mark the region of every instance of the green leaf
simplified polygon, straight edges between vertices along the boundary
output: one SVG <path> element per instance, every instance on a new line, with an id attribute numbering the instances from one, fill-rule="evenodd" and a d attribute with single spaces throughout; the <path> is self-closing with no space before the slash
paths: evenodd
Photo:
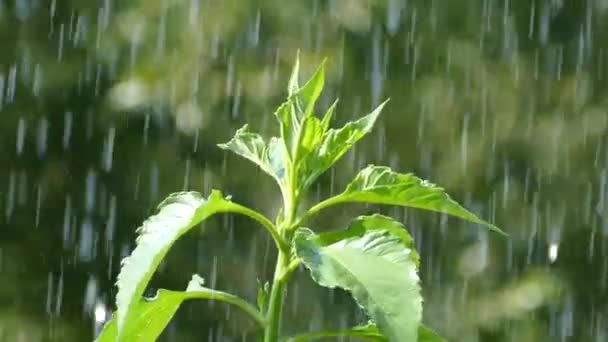
<path id="1" fill-rule="evenodd" d="M 304 119 L 302 126 L 302 131 L 300 141 L 297 147 L 297 152 L 295 155 L 298 159 L 296 162 L 296 170 L 300 175 L 308 169 L 309 159 L 314 158 L 313 154 L 321 142 L 324 136 L 324 134 L 321 122 L 316 116 L 309 116 Z"/>
<path id="2" fill-rule="evenodd" d="M 412 174 L 402 174 L 394 172 L 388 167 L 370 165 L 359 172 L 343 193 L 319 203 L 309 210 L 309 214 L 313 214 L 321 209 L 334 204 L 346 202 L 361 202 L 396 205 L 429 210 L 455 216 L 469 221 L 487 226 L 491 230 L 504 234 L 498 227 L 481 219 L 458 204 L 441 188 Z"/>
<path id="3" fill-rule="evenodd" d="M 369 340 L 383 342 L 388 342 L 388 339 L 380 333 L 375 325 L 371 322 L 365 325 L 362 325 L 348 329 L 342 330 L 323 331 L 308 333 L 292 337 L 286 340 L 289 342 L 305 342 L 321 338 L 334 337 L 342 337 L 346 336 L 363 338 Z"/>
<path id="4" fill-rule="evenodd" d="M 337 287 L 350 291 L 359 305 L 364 308 L 371 318 L 378 326 L 381 332 L 392 341 L 416 341 L 418 327 L 422 314 L 422 302 L 417 271 L 417 255 L 413 249 L 412 240 L 404 229 L 395 230 L 400 224 L 390 218 L 379 215 L 358 217 L 345 231 L 316 235 L 307 229 L 298 229 L 294 238 L 296 252 L 304 264 L 311 272 L 313 279 L 322 286 L 332 288 Z"/>
<path id="5" fill-rule="evenodd" d="M 339 100 L 337 98 L 332 104 L 323 117 L 321 124 L 323 132 L 324 134 L 330 127 L 331 121 L 335 112 L 336 107 Z"/>
<path id="6" fill-rule="evenodd" d="M 314 106 L 320 95 L 323 89 L 325 80 L 325 66 L 326 62 L 325 58 L 315 72 L 303 87 L 298 90 L 295 94 L 296 99 L 295 103 L 299 106 L 298 110 L 306 117 L 312 115 L 313 113 Z"/>
<path id="7" fill-rule="evenodd" d="M 323 137 L 322 142 L 318 145 L 314 154 L 307 163 L 308 170 L 302 173 L 304 178 L 303 183 L 305 188 L 309 187 L 314 181 L 344 155 L 354 144 L 371 131 L 387 100 L 381 104 L 369 114 L 357 120 L 348 123 L 341 128 L 337 129 L 329 129 Z M 330 108 L 321 126 L 329 125 L 327 117 L 332 115 L 333 109 Z"/>
<path id="8" fill-rule="evenodd" d="M 299 83 L 299 65 L 300 67 L 299 56 L 300 53 L 298 49 L 297 53 L 296 58 L 289 82 L 288 83 L 288 92 L 289 96 L 291 96 L 295 94 L 298 90 L 300 88 Z"/>
<path id="9" fill-rule="evenodd" d="M 421 324 L 419 327 L 418 332 L 418 342 L 445 342 L 446 340 L 440 336 L 434 331 L 426 326 Z"/>
<path id="10" fill-rule="evenodd" d="M 325 245 L 333 244 L 352 238 L 357 237 L 361 238 L 370 233 L 375 232 L 387 232 L 394 236 L 400 244 L 408 250 L 404 252 L 415 262 L 417 267 L 420 259 L 416 250 L 414 241 L 410 235 L 401 223 L 389 217 L 378 214 L 367 216 L 362 216 L 357 218 L 349 225 L 348 229 L 343 230 L 339 230 L 323 233 L 316 238 L 321 239 Z"/>
<path id="11" fill-rule="evenodd" d="M 377 327 L 373 322 L 369 322 L 369 323 L 355 327 L 351 331 L 359 336 L 363 336 L 369 339 L 377 341 L 388 342 L 387 338 L 381 334 Z M 418 342 L 444 342 L 446 341 L 442 338 L 432 330 L 423 324 L 418 325 Z M 348 335 L 353 336 L 352 333 Z"/>
<path id="12" fill-rule="evenodd" d="M 133 317 L 122 333 L 122 339 L 131 342 L 143 342 L 154 341 L 158 338 L 177 311 L 183 301 L 191 299 L 211 299 L 223 301 L 234 304 L 242 308 L 249 313 L 255 318 L 263 324 L 263 316 L 241 299 L 233 295 L 218 291 L 212 290 L 203 286 L 204 280 L 196 274 L 189 283 L 185 292 L 165 290 L 159 290 L 154 298 L 143 298 L 138 301 L 134 311 Z M 98 342 L 115 342 L 117 339 L 117 323 L 116 314 L 112 319 L 106 323 L 103 330 L 96 340 Z"/>
<path id="13" fill-rule="evenodd" d="M 298 133 L 302 124 L 300 120 L 297 116 L 294 110 L 292 110 L 292 101 L 288 100 L 280 105 L 275 112 L 275 116 L 280 125 L 281 136 L 284 144 L 284 150 L 290 162 L 294 156 L 298 143 Z"/>
<path id="14" fill-rule="evenodd" d="M 272 138 L 267 145 L 259 134 L 248 131 L 248 125 L 245 125 L 237 131 L 234 136 L 229 142 L 217 145 L 224 150 L 229 150 L 257 164 L 260 168 L 275 179 L 281 186 L 285 173 L 284 151 L 281 142 L 278 138 Z"/>
<path id="15" fill-rule="evenodd" d="M 305 342 L 321 338 L 334 337 L 342 337 L 346 336 L 363 338 L 367 340 L 382 342 L 389 342 L 388 338 L 382 335 L 375 324 L 370 321 L 369 323 L 345 330 L 339 330 L 323 331 L 308 333 L 292 337 L 286 340 L 289 342 Z M 418 325 L 418 342 L 445 342 L 445 340 L 423 324 Z"/>
<path id="16" fill-rule="evenodd" d="M 238 206 L 225 199 L 219 191 L 214 190 L 207 200 L 201 194 L 194 192 L 184 192 L 171 195 L 159 205 L 159 212 L 155 215 L 148 218 L 138 230 L 137 245 L 129 257 L 123 259 L 117 282 L 118 292 L 116 297 L 117 311 L 117 341 L 123 340 L 124 333 L 130 329 L 130 324 L 135 321 L 138 315 L 137 308 L 147 284 L 160 263 L 170 248 L 177 239 L 203 220 L 216 213 L 229 211 Z"/>
<path id="17" fill-rule="evenodd" d="M 307 147 L 302 145 L 302 140 L 310 139 L 306 141 L 311 144 L 322 137 L 321 127 L 321 123 L 313 114 L 314 105 L 319 97 L 324 85 L 325 69 L 324 70 L 325 61 L 320 65 L 311 78 L 302 88 L 299 88 L 298 80 L 299 64 L 299 58 L 298 56 L 288 85 L 289 95 L 288 100 L 279 106 L 275 113 L 275 115 L 281 127 L 281 134 L 289 157 L 292 162 L 297 163 L 298 161 L 293 160 L 297 155 L 300 160 L 300 150 Z"/>
<path id="18" fill-rule="evenodd" d="M 300 88 L 299 83 L 299 74 L 300 64 L 299 51 L 298 51 L 294 65 L 288 85 L 288 89 L 289 99 L 292 100 L 293 110 L 294 113 L 300 122 L 305 117 L 312 115 L 313 113 L 314 106 L 320 95 L 324 86 L 325 76 L 325 68 L 326 60 L 325 58 L 305 85 Z"/>

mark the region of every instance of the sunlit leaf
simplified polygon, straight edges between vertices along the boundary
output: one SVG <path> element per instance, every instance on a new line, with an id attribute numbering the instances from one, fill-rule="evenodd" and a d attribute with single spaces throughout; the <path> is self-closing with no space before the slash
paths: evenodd
<path id="1" fill-rule="evenodd" d="M 337 106 L 338 100 L 335 100 L 326 112 L 322 119 L 321 123 L 322 129 L 324 133 L 330 128 L 331 121 L 335 112 L 335 110 Z"/>
<path id="2" fill-rule="evenodd" d="M 328 129 L 313 155 L 307 163 L 308 171 L 303 174 L 303 178 L 304 187 L 308 187 L 323 173 L 328 169 L 346 153 L 354 144 L 371 131 L 378 117 L 387 101 L 385 101 L 369 114 L 357 120 L 348 123 L 341 128 L 337 129 Z"/>
<path id="3" fill-rule="evenodd" d="M 132 342 L 143 342 L 154 341 L 158 338 L 177 311 L 183 301 L 191 299 L 211 299 L 225 301 L 231 303 L 239 303 L 247 307 L 243 300 L 229 294 L 204 287 L 204 280 L 197 275 L 194 275 L 188 285 L 186 291 L 182 292 L 181 291 L 159 290 L 154 298 L 141 298 L 134 307 L 132 319 L 122 332 L 122 340 Z M 98 342 L 113 342 L 117 341 L 117 320 L 115 315 L 112 319 L 105 324 L 104 328 L 96 340 Z"/>
<path id="4" fill-rule="evenodd" d="M 312 76 L 303 87 L 299 88 L 298 81 L 299 61 L 297 58 L 288 87 L 290 96 L 288 100 L 279 106 L 275 113 L 275 115 L 281 127 L 281 135 L 283 139 L 291 161 L 297 154 L 299 160 L 302 156 L 299 154 L 300 150 L 312 149 L 316 143 L 322 136 L 321 124 L 318 118 L 314 117 L 313 112 L 313 108 L 323 88 L 325 74 L 323 62 Z M 308 144 L 309 145 L 303 146 L 303 142 Z"/>
<path id="5" fill-rule="evenodd" d="M 294 110 L 292 110 L 292 101 L 288 100 L 280 105 L 274 114 L 280 125 L 281 136 L 284 143 L 284 148 L 287 153 L 287 157 L 291 160 L 295 153 L 298 144 L 297 140 L 299 131 L 301 126 L 301 121 L 297 116 Z"/>
<path id="6" fill-rule="evenodd" d="M 136 321 L 138 314 L 137 306 L 149 281 L 159 264 L 175 241 L 203 220 L 216 213 L 231 210 L 234 204 L 224 198 L 219 191 L 213 191 L 207 200 L 201 194 L 194 192 L 184 192 L 171 195 L 159 205 L 159 212 L 155 215 L 148 218 L 138 230 L 137 245 L 129 257 L 123 259 L 117 282 L 118 292 L 116 297 L 117 313 L 117 325 L 118 341 L 123 341 L 124 332 L 129 330 L 132 323 Z"/>
<path id="7" fill-rule="evenodd" d="M 322 239 L 324 244 L 333 244 L 354 237 L 362 237 L 371 232 L 388 232 L 397 239 L 400 244 L 402 244 L 408 251 L 404 251 L 415 263 L 417 267 L 419 263 L 419 256 L 415 248 L 414 241 L 410 235 L 401 223 L 389 217 L 378 214 L 367 216 L 363 216 L 359 217 L 352 222 L 347 229 L 333 231 L 324 233 L 317 236 L 316 239 Z"/>
<path id="8" fill-rule="evenodd" d="M 295 94 L 298 90 L 300 88 L 299 83 L 299 65 L 300 67 L 299 49 L 297 52 L 296 58 L 288 84 L 288 92 L 289 96 L 291 96 Z"/>
<path id="9" fill-rule="evenodd" d="M 470 212 L 451 199 L 444 189 L 410 174 L 402 174 L 394 172 L 388 167 L 370 165 L 359 172 L 343 193 L 322 202 L 310 209 L 312 213 L 330 205 L 345 202 L 364 202 L 404 206 L 434 211 L 454 216 L 484 225 L 497 232 L 504 234 L 498 227 L 480 219 L 474 214 Z"/>
<path id="10" fill-rule="evenodd" d="M 421 324 L 419 327 L 418 332 L 418 342 L 445 342 L 446 340 L 439 335 L 434 331 L 426 326 Z"/>
<path id="11" fill-rule="evenodd" d="M 217 145 L 222 149 L 229 150 L 255 163 L 264 171 L 273 177 L 281 184 L 285 173 L 284 164 L 284 150 L 280 141 L 278 138 L 272 138 L 267 145 L 259 134 L 248 131 L 248 125 L 245 125 L 237 131 L 232 139 L 226 143 Z"/>
<path id="12" fill-rule="evenodd" d="M 378 326 L 380 331 L 392 341 L 416 341 L 418 327 L 422 314 L 422 302 L 417 271 L 417 256 L 413 249 L 412 240 L 403 227 L 398 234 L 396 228 L 399 224 L 390 218 L 378 215 L 368 217 L 359 217 L 344 231 L 315 235 L 309 229 L 299 229 L 296 233 L 295 241 L 296 251 L 304 264 L 311 272 L 313 279 L 322 286 L 333 288 L 337 287 L 350 291 L 357 302 Z"/>
<path id="13" fill-rule="evenodd" d="M 351 331 L 359 336 L 363 336 L 369 339 L 376 341 L 388 342 L 388 339 L 380 333 L 376 325 L 372 322 L 368 323 L 368 324 L 355 327 Z M 445 340 L 428 327 L 422 324 L 418 325 L 418 342 L 445 342 Z M 352 336 L 354 334 L 348 334 Z"/>
<path id="14" fill-rule="evenodd" d="M 323 131 L 320 120 L 314 116 L 309 116 L 304 119 L 302 126 L 302 130 L 300 142 L 297 147 L 297 156 L 296 171 L 300 174 L 308 169 L 309 162 L 310 158 L 314 158 L 313 154 L 323 139 Z"/>
<path id="15" fill-rule="evenodd" d="M 323 89 L 325 80 L 325 66 L 326 62 L 324 59 L 323 61 L 311 77 L 303 87 L 299 89 L 295 94 L 296 101 L 295 102 L 299 106 L 298 110 L 302 113 L 304 118 L 305 117 L 313 114 L 314 106 L 320 95 Z"/>

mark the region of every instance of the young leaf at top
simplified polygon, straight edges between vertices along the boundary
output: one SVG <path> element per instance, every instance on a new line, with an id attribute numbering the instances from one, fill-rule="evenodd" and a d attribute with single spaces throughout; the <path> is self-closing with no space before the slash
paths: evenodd
<path id="1" fill-rule="evenodd" d="M 324 62 L 321 65 L 315 72 L 309 81 L 301 88 L 299 88 L 298 78 L 299 68 L 299 56 L 295 64 L 289 84 L 289 97 L 287 101 L 280 105 L 278 109 L 275 111 L 275 115 L 280 125 L 281 135 L 283 139 L 288 157 L 291 162 L 297 162 L 292 159 L 299 158 L 299 150 L 301 147 L 301 140 L 304 139 L 304 135 L 308 133 L 309 139 L 317 128 L 309 126 L 320 126 L 320 122 L 313 114 L 314 106 L 323 88 L 325 75 Z"/>
<path id="2" fill-rule="evenodd" d="M 328 109 L 324 115 L 321 122 L 322 130 L 325 133 L 330 127 L 331 121 L 335 112 L 335 110 L 337 106 L 338 100 L 336 99 Z"/>
<path id="3" fill-rule="evenodd" d="M 320 95 L 323 89 L 325 80 L 325 68 L 326 60 L 323 60 L 322 62 L 315 72 L 303 87 L 299 89 L 295 94 L 296 99 L 295 103 L 300 106 L 299 111 L 304 114 L 304 117 L 313 115 L 314 106 Z"/>
<path id="4" fill-rule="evenodd" d="M 285 173 L 284 151 L 278 138 L 272 138 L 267 145 L 259 134 L 248 131 L 248 125 L 245 125 L 237 131 L 234 136 L 229 142 L 217 146 L 225 150 L 229 150 L 257 164 L 261 169 L 274 178 L 282 186 Z"/>
<path id="5" fill-rule="evenodd" d="M 385 216 L 376 215 L 359 217 L 344 231 L 315 235 L 308 229 L 298 229 L 294 238 L 296 253 L 311 273 L 313 279 L 322 286 L 332 288 L 337 287 L 350 291 L 359 305 L 364 308 L 381 332 L 391 341 L 417 341 L 418 328 L 422 315 L 422 301 L 417 270 L 418 257 L 414 250 L 412 240 L 406 230 L 397 222 Z"/>
<path id="6" fill-rule="evenodd" d="M 302 181 L 304 188 L 308 187 L 322 174 L 336 162 L 358 141 L 371 131 L 378 117 L 388 100 L 381 104 L 369 114 L 364 116 L 357 120 L 348 123 L 341 128 L 337 129 L 329 129 L 327 132 L 323 131 L 323 137 L 313 153 L 311 153 L 309 158 L 302 162 L 301 169 Z M 322 127 L 328 124 L 323 122 Z M 329 120 L 324 118 L 324 121 Z M 332 108 L 329 109 L 333 112 Z"/>
<path id="7" fill-rule="evenodd" d="M 124 331 L 122 335 L 124 340 L 131 342 L 143 342 L 154 341 L 158 338 L 177 311 L 183 301 L 191 299 L 211 299 L 225 302 L 236 305 L 252 316 L 261 325 L 265 324 L 263 316 L 253 307 L 241 299 L 231 294 L 206 288 L 203 279 L 197 275 L 194 275 L 188 285 L 186 291 L 182 292 L 181 291 L 159 290 L 154 298 L 144 298 L 140 299 L 135 308 L 133 320 Z M 117 334 L 117 321 L 115 317 L 106 323 L 101 333 L 96 340 L 96 342 L 115 342 Z"/>
<path id="8" fill-rule="evenodd" d="M 361 202 L 396 205 L 429 210 L 455 216 L 469 221 L 487 226 L 491 230 L 504 234 L 498 227 L 480 219 L 451 199 L 444 189 L 410 174 L 399 174 L 386 167 L 370 165 L 361 171 L 346 188 L 344 192 L 336 196 L 321 202 L 310 209 L 309 214 L 313 214 L 326 207 L 334 204 L 346 202 Z"/>
<path id="9" fill-rule="evenodd" d="M 298 90 L 300 88 L 299 83 L 299 68 L 300 64 L 299 59 L 300 61 L 299 55 L 299 51 L 298 49 L 296 56 L 296 58 L 288 84 L 288 92 L 289 96 L 291 96 L 295 94 Z"/>
<path id="10" fill-rule="evenodd" d="M 297 115 L 296 117 L 301 120 L 305 117 L 313 114 L 314 106 L 320 95 L 324 86 L 325 78 L 325 68 L 326 60 L 324 59 L 308 81 L 300 89 L 299 82 L 299 69 L 300 65 L 298 52 L 289 82 L 288 87 L 289 99 L 293 101 L 294 109 Z"/>
<path id="11" fill-rule="evenodd" d="M 137 307 L 141 300 L 142 294 L 156 269 L 174 242 L 197 224 L 214 214 L 221 212 L 236 212 L 245 214 L 263 223 L 271 232 L 276 239 L 277 233 L 272 228 L 272 223 L 267 222 L 256 213 L 224 198 L 221 192 L 214 190 L 206 200 L 201 194 L 194 192 L 184 192 L 171 195 L 159 205 L 159 212 L 155 215 L 148 218 L 138 230 L 137 245 L 129 257 L 123 259 L 117 282 L 118 292 L 116 296 L 117 341 L 123 341 L 124 332 L 129 329 L 129 325 L 136 320 L 138 313 Z"/>

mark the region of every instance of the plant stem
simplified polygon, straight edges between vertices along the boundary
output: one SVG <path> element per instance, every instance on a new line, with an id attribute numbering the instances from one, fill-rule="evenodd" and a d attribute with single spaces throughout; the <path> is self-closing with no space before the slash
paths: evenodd
<path id="1" fill-rule="evenodd" d="M 292 226 L 297 228 L 299 226 L 305 221 L 309 218 L 313 216 L 326 207 L 334 205 L 341 202 L 343 202 L 346 200 L 340 195 L 338 195 L 327 199 L 315 205 L 293 222 Z"/>
<path id="2" fill-rule="evenodd" d="M 280 250 L 279 253 L 275 270 L 274 278 L 269 300 L 269 306 L 267 316 L 267 323 L 264 334 L 264 342 L 274 342 L 278 341 L 281 325 L 281 319 L 283 302 L 286 284 L 288 279 L 282 276 L 288 267 L 289 261 L 289 255 Z"/>
<path id="3" fill-rule="evenodd" d="M 269 305 L 266 318 L 267 324 L 264 333 L 264 342 L 277 342 L 280 335 L 281 327 L 281 323 L 282 309 L 286 287 L 292 272 L 295 269 L 291 259 L 292 259 L 291 249 L 279 249 L 278 254 L 269 301 Z M 292 169 L 289 176 L 289 192 L 284 204 L 285 212 L 284 211 L 285 218 L 278 230 L 283 241 L 290 242 L 293 234 L 292 227 L 296 219 L 299 200 L 299 195 L 297 191 L 297 180 L 294 168 Z"/>
<path id="4" fill-rule="evenodd" d="M 246 313 L 248 314 L 262 327 L 266 325 L 266 320 L 262 313 L 260 312 L 253 306 L 246 301 L 232 294 L 221 291 L 207 289 L 200 291 L 185 292 L 187 293 L 164 290 L 160 290 L 167 293 L 179 295 L 184 297 L 184 299 L 209 299 L 223 302 L 237 306 Z"/>

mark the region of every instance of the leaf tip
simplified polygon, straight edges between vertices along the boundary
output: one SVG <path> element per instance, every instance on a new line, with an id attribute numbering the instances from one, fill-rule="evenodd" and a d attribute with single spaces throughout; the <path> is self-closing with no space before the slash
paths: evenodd
<path id="1" fill-rule="evenodd" d="M 509 234 L 508 234 L 501 229 L 497 226 L 493 224 L 487 223 L 486 222 L 486 226 L 492 231 L 496 233 L 497 233 L 504 238 L 509 238 Z"/>

